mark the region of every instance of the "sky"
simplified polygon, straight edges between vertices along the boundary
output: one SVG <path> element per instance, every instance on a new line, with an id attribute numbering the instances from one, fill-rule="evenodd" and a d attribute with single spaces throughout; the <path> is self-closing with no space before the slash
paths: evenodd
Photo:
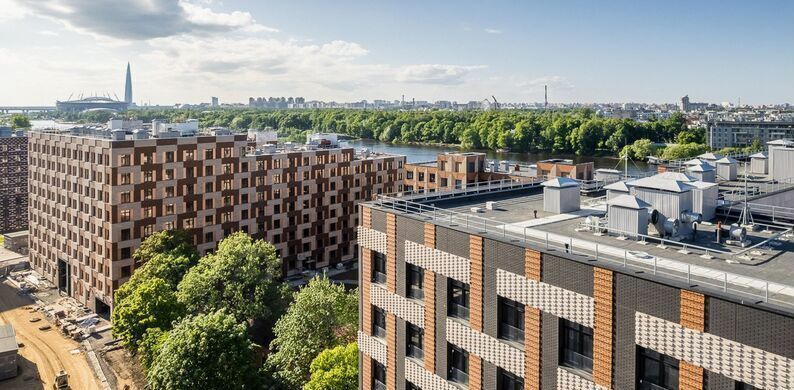
<path id="1" fill-rule="evenodd" d="M 501 102 L 542 102 L 544 85 L 548 85 L 550 103 L 635 102 L 660 103 L 675 102 L 687 93 L 694 102 L 794 103 L 794 1 L 760 0 L 685 1 L 587 0 L 533 1 L 305 0 L 0 0 L 0 105 L 46 105 L 80 95 L 123 95 L 126 63 L 131 62 L 135 103 L 168 104 L 209 102 L 212 95 L 222 102 L 246 102 L 250 96 L 302 96 L 307 99 L 343 102 L 380 99 L 449 100 L 463 102 L 495 97 Z"/>

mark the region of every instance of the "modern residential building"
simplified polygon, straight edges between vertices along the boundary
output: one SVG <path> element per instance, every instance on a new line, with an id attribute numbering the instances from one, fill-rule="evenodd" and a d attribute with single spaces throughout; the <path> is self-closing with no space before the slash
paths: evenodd
<path id="1" fill-rule="evenodd" d="M 9 232 L 13 232 L 28 229 L 28 190 L 27 186 L 28 170 L 28 138 L 26 133 L 22 131 L 14 131 L 8 127 L 0 127 L 0 234 Z"/>
<path id="2" fill-rule="evenodd" d="M 549 179 L 559 177 L 570 178 L 578 180 L 593 180 L 594 172 L 594 162 L 576 163 L 569 159 L 548 159 L 537 162 L 537 176 L 545 179 Z"/>
<path id="3" fill-rule="evenodd" d="M 432 192 L 445 189 L 464 188 L 476 183 L 500 180 L 523 180 L 527 178 L 509 174 L 507 169 L 503 172 L 495 172 L 494 167 L 487 168 L 486 153 L 472 152 L 454 152 L 452 153 L 439 153 L 436 161 L 413 163 L 406 163 L 405 191 Z"/>
<path id="4" fill-rule="evenodd" d="M 790 278 L 794 244 L 778 240 L 770 251 L 755 251 L 737 244 L 746 241 L 764 246 L 780 233 L 750 232 L 734 226 L 702 225 L 683 246 L 675 241 L 664 241 L 664 245 L 642 245 L 656 239 L 645 232 L 662 229 L 648 206 L 659 207 L 660 202 L 673 209 L 684 205 L 679 194 L 665 189 L 686 186 L 670 174 L 648 180 L 647 190 L 611 199 L 609 225 L 587 213 L 565 217 L 543 211 L 543 200 L 535 188 L 463 196 L 454 192 L 397 198 L 385 197 L 360 205 L 360 326 L 358 336 L 360 352 L 360 388 L 397 390 L 562 389 L 721 389 L 794 389 L 794 291 Z M 474 214 L 468 210 L 495 201 L 500 207 Z M 722 231 L 719 248 L 715 243 L 716 230 Z M 629 234 L 615 228 L 632 229 Z"/>
<path id="5" fill-rule="evenodd" d="M 191 233 L 200 253 L 212 251 L 220 240 L 235 231 L 243 231 L 273 243 L 284 260 L 283 270 L 287 276 L 332 265 L 355 258 L 356 202 L 370 199 L 377 194 L 401 191 L 405 157 L 381 154 L 359 154 L 351 148 L 256 144 L 255 137 L 218 130 L 212 135 L 177 137 L 175 132 L 161 133 L 161 138 L 153 138 L 146 130 L 137 130 L 131 135 L 122 130 L 110 132 L 78 128 L 75 133 L 31 132 L 30 137 L 30 261 L 34 269 L 58 286 L 60 290 L 100 313 L 107 312 L 112 305 L 113 292 L 132 275 L 136 267 L 131 256 L 144 238 L 158 230 L 185 229 Z"/>
<path id="6" fill-rule="evenodd" d="M 751 145 L 756 138 L 762 144 L 778 139 L 785 138 L 794 138 L 794 121 L 709 121 L 707 124 L 706 143 L 713 149 L 719 149 L 727 147 L 742 147 Z"/>

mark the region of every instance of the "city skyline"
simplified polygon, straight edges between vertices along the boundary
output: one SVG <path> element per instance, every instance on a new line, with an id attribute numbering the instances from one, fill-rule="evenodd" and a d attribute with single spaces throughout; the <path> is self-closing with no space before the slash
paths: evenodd
<path id="1" fill-rule="evenodd" d="M 630 102 L 673 103 L 688 93 L 695 101 L 758 104 L 791 103 L 794 75 L 787 71 L 794 63 L 794 51 L 785 49 L 794 27 L 786 22 L 794 13 L 792 4 L 730 2 L 643 4 L 620 2 L 597 4 L 569 0 L 563 4 L 484 4 L 465 2 L 449 5 L 409 3 L 364 5 L 349 1 L 345 6 L 299 2 L 263 4 L 240 1 L 176 1 L 162 2 L 128 1 L 124 6 L 72 0 L 43 3 L 15 0 L 0 0 L 0 34 L 21 37 L 0 45 L 0 74 L 9 75 L 0 94 L 0 103 L 50 105 L 73 94 L 101 91 L 123 96 L 120 69 L 129 61 L 135 69 L 135 103 L 169 104 L 205 102 L 217 95 L 221 102 L 246 102 L 249 96 L 298 96 L 324 101 L 397 100 L 404 94 L 407 100 L 484 100 L 492 95 L 504 102 L 543 102 L 543 86 L 548 84 L 550 103 Z M 730 35 L 724 33 L 724 24 L 740 18 L 744 22 L 732 26 Z"/>

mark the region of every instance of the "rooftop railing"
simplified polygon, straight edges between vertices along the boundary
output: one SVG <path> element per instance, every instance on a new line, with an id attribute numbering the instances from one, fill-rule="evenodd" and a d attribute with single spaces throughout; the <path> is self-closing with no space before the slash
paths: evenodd
<path id="1" fill-rule="evenodd" d="M 638 271 L 650 273 L 693 285 L 707 286 L 741 298 L 761 302 L 767 302 L 794 309 L 794 287 L 684 262 L 651 255 L 640 251 L 625 249 L 559 234 L 502 222 L 483 217 L 440 208 L 407 199 L 381 195 L 368 204 L 374 207 L 398 213 L 413 215 L 436 224 L 455 227 L 483 235 L 488 235 L 515 243 L 529 244 L 543 248 L 581 256 Z M 673 242 L 664 240 L 665 244 Z M 710 253 L 718 252 L 709 249 Z"/>

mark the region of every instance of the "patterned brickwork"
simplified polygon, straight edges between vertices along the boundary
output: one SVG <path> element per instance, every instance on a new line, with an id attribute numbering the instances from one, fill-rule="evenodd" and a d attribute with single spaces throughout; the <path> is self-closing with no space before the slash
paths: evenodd
<path id="1" fill-rule="evenodd" d="M 526 307 L 524 312 L 525 324 L 525 337 L 524 341 L 525 355 L 525 389 L 530 390 L 541 390 L 541 310 L 534 308 Z"/>
<path id="2" fill-rule="evenodd" d="M 614 295 L 613 272 L 608 270 L 595 267 L 594 270 L 594 296 L 593 361 L 593 378 L 595 383 L 606 388 L 612 388 L 613 343 Z"/>
<path id="3" fill-rule="evenodd" d="M 361 363 L 362 370 L 361 379 L 362 389 L 372 389 L 372 361 L 371 357 L 364 353 L 362 355 L 362 365 Z"/>
<path id="4" fill-rule="evenodd" d="M 508 344 L 486 334 L 472 330 L 471 328 L 453 319 L 446 319 L 446 330 L 447 340 L 451 343 L 460 347 L 472 354 L 482 358 L 519 376 L 524 376 L 524 352 Z"/>
<path id="5" fill-rule="evenodd" d="M 470 281 L 470 325 L 472 329 L 479 332 L 483 332 L 483 238 L 479 236 L 471 235 L 469 240 L 471 272 Z"/>
<path id="6" fill-rule="evenodd" d="M 387 356 L 387 346 L 382 340 L 359 331 L 357 334 L 357 342 L 359 350 L 373 359 L 386 366 L 388 365 Z"/>
<path id="7" fill-rule="evenodd" d="M 370 297 L 371 295 L 370 291 L 371 287 L 370 275 L 373 255 L 372 250 L 362 247 L 361 252 L 360 272 L 362 273 L 360 291 L 361 289 L 362 310 L 361 315 L 364 334 L 372 335 L 372 317 Z"/>
<path id="8" fill-rule="evenodd" d="M 705 369 L 762 389 L 794 389 L 794 360 L 711 334 L 699 332 L 669 321 L 637 311 L 635 315 L 635 343 Z"/>
<path id="9" fill-rule="evenodd" d="M 397 239 L 396 228 L 396 215 L 389 213 L 387 216 L 387 224 L 386 233 L 387 239 L 386 262 L 386 283 L 387 289 L 391 292 L 396 293 L 396 276 L 397 272 L 396 268 L 397 252 L 396 243 Z"/>
<path id="10" fill-rule="evenodd" d="M 436 248 L 436 228 L 434 224 L 428 223 L 424 223 L 424 243 L 426 247 L 432 248 Z"/>
<path id="11" fill-rule="evenodd" d="M 371 229 L 372 227 L 372 209 L 369 207 L 363 206 L 362 209 L 362 218 L 361 225 L 365 228 Z"/>
<path id="12" fill-rule="evenodd" d="M 530 249 L 525 249 L 525 275 L 527 279 L 538 281 L 541 281 L 541 253 Z"/>
<path id="13" fill-rule="evenodd" d="M 423 282 L 425 314 L 425 324 L 423 342 L 424 364 L 425 369 L 431 372 L 435 372 L 436 326 L 436 277 L 434 272 L 428 270 L 424 270 Z"/>
<path id="14" fill-rule="evenodd" d="M 386 312 L 386 340 L 387 344 L 386 353 L 387 356 L 386 361 L 386 390 L 396 390 L 396 351 L 397 347 L 396 336 L 396 317 L 391 313 Z"/>
<path id="15" fill-rule="evenodd" d="M 357 234 L 358 242 L 360 247 L 370 249 L 385 254 L 387 251 L 387 235 L 384 233 L 373 229 L 359 226 L 357 230 Z"/>
<path id="16" fill-rule="evenodd" d="M 469 283 L 470 279 L 470 261 L 468 259 L 439 250 L 427 247 L 427 246 L 409 241 L 405 241 L 405 261 L 409 263 L 459 281 L 465 283 Z"/>
<path id="17" fill-rule="evenodd" d="M 423 368 L 411 359 L 405 359 L 405 372 L 406 380 L 414 384 L 424 390 L 461 390 L 459 388 L 434 373 Z M 368 390 L 372 387 L 365 387 L 361 390 Z"/>
<path id="18" fill-rule="evenodd" d="M 557 368 L 557 383 L 556 390 L 604 390 L 608 389 L 571 372 L 563 368 Z"/>
<path id="19" fill-rule="evenodd" d="M 380 285 L 374 284 L 370 288 L 370 292 L 371 298 L 370 303 L 385 310 L 385 311 L 393 314 L 402 319 L 420 327 L 424 328 L 425 324 L 424 316 L 424 308 L 410 299 L 408 299 L 388 291 Z"/>
<path id="20" fill-rule="evenodd" d="M 470 353 L 469 358 L 469 377 L 468 390 L 483 390 L 483 360 L 479 357 Z"/>
<path id="21" fill-rule="evenodd" d="M 683 327 L 699 332 L 705 332 L 705 295 L 686 290 L 681 290 L 680 297 L 680 322 Z M 679 380 L 681 390 L 703 390 L 704 380 L 704 369 L 685 361 L 680 361 Z"/>
<path id="22" fill-rule="evenodd" d="M 27 229 L 29 220 L 28 207 L 29 190 L 28 185 L 28 136 L 0 136 L 0 233 L 14 232 Z"/>
<path id="23" fill-rule="evenodd" d="M 554 315 L 593 328 L 594 299 L 590 297 L 544 283 L 528 279 L 521 275 L 517 275 L 497 268 L 497 294 Z"/>

